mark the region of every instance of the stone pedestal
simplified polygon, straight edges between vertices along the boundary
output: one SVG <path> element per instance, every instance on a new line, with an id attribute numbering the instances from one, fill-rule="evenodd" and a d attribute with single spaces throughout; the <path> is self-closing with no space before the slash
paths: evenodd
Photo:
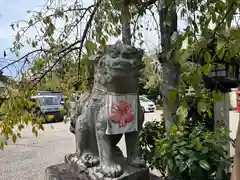
<path id="1" fill-rule="evenodd" d="M 45 180 L 111 180 L 109 179 L 116 180 L 149 180 L 150 178 L 149 174 L 149 170 L 148 168 L 144 168 L 140 169 L 129 166 L 124 167 L 124 174 L 117 178 L 111 179 L 113 178 L 104 177 L 100 172 L 98 167 L 87 168 L 79 170 L 75 169 L 77 167 L 72 166 L 71 164 L 63 163 L 64 164 L 59 164 L 48 167 L 45 172 Z"/>

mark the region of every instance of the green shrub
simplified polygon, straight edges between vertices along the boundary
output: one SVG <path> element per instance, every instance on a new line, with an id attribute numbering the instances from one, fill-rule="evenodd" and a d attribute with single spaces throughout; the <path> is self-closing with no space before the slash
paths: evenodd
<path id="1" fill-rule="evenodd" d="M 221 180 L 230 179 L 230 170 L 232 163 L 232 158 L 229 158 L 227 152 L 224 148 L 231 140 L 228 134 L 230 134 L 224 128 L 218 129 L 215 133 L 208 131 L 204 125 L 200 124 L 197 126 L 189 128 L 187 125 L 183 125 L 173 126 L 169 133 L 165 133 L 164 124 L 163 122 L 159 122 L 153 121 L 146 124 L 140 135 L 140 139 L 143 157 L 145 157 L 151 168 L 156 168 L 161 172 L 166 179 L 172 179 L 169 177 L 174 177 L 174 179 L 185 180 Z"/>
<path id="2" fill-rule="evenodd" d="M 184 97 L 185 99 L 185 101 L 188 105 L 188 115 L 186 119 L 187 119 L 187 124 L 190 128 L 195 126 L 199 124 L 199 123 L 203 124 L 204 122 L 204 125 L 208 130 L 213 131 L 214 129 L 214 120 L 212 114 L 213 116 L 213 107 L 212 102 L 208 102 L 210 101 L 209 99 L 211 98 L 205 98 L 205 101 L 210 103 L 209 104 L 208 111 L 200 111 L 199 108 L 199 102 L 201 102 L 201 100 L 197 97 L 193 95 L 189 95 Z"/>
<path id="3" fill-rule="evenodd" d="M 140 133 L 140 142 L 141 146 L 142 154 L 146 160 L 147 160 L 151 167 L 155 165 L 150 164 L 152 159 L 155 155 L 155 151 L 156 147 L 155 145 L 156 139 L 160 139 L 164 137 L 165 129 L 164 123 L 162 120 L 161 122 L 154 120 L 156 121 L 147 122 L 144 126 L 144 127 Z M 158 170 L 160 170 L 162 174 L 163 173 L 165 172 L 165 169 L 161 169 L 161 167 L 159 167 Z"/>

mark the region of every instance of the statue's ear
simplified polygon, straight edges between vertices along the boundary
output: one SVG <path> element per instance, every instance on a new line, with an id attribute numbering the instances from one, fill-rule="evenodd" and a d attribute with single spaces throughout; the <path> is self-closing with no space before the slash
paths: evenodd
<path id="1" fill-rule="evenodd" d="M 100 59 L 103 55 L 103 53 L 104 55 L 103 50 L 99 50 L 96 54 L 89 57 L 90 64 L 95 66 L 96 65 L 97 65 Z"/>
<path id="2" fill-rule="evenodd" d="M 99 60 L 102 56 L 98 54 L 96 54 L 91 56 L 90 55 L 89 60 L 90 64 L 95 66 L 98 62 Z"/>

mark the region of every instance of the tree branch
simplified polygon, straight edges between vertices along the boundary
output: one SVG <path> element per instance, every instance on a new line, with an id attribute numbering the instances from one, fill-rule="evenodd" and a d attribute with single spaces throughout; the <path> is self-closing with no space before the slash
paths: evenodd
<path id="1" fill-rule="evenodd" d="M 24 22 L 28 24 L 30 26 L 28 26 L 18 31 L 18 32 L 22 32 L 23 33 L 19 36 L 19 40 L 16 42 L 20 42 L 20 40 L 28 30 L 32 27 L 36 26 L 36 24 L 40 23 L 44 18 L 48 17 L 52 17 L 56 15 L 56 12 L 54 12 L 54 13 L 47 16 L 41 18 L 34 22 L 30 25 L 29 24 L 29 22 L 24 20 L 23 21 L 19 21 L 13 22 L 11 26 L 14 27 L 14 24 L 21 23 L 19 22 Z M 66 13 L 70 11 L 72 12 L 73 11 L 84 11 L 83 16 L 85 16 L 85 15 L 91 8 L 95 6 L 94 4 L 92 5 L 91 5 L 85 8 L 70 8 L 66 10 L 63 11 L 63 13 Z M 38 13 L 37 11 L 36 13 Z"/>
<path id="2" fill-rule="evenodd" d="M 27 58 L 28 56 L 37 52 L 47 52 L 47 50 L 40 49 L 36 49 L 38 50 L 35 50 L 31 52 L 28 53 L 22 57 L 18 59 L 13 61 L 10 63 L 9 63 L 0 69 L 0 71 L 1 71 L 14 64 L 22 60 Z"/>
<path id="3" fill-rule="evenodd" d="M 71 28 L 70 26 L 69 32 L 70 31 L 76 27 L 77 27 L 77 26 L 82 20 L 85 16 L 87 14 L 88 10 L 91 10 L 89 9 L 93 7 L 96 5 L 92 5 L 87 8 L 84 9 L 86 9 L 83 14 L 82 14 L 80 19 L 75 23 L 75 26 L 74 24 Z M 61 37 L 63 35 L 64 31 L 63 31 L 59 37 Z M 69 35 L 65 37 L 66 38 L 70 37 L 69 36 Z"/>
<path id="4" fill-rule="evenodd" d="M 78 47 L 73 47 L 75 48 L 71 48 L 66 51 L 61 57 L 57 59 L 51 67 L 43 73 L 36 83 L 34 83 L 34 84 L 30 90 L 32 90 L 35 86 L 36 88 L 36 86 L 49 72 L 57 65 L 59 61 L 63 59 L 66 55 L 75 50 L 77 50 L 80 48 Z"/>
<path id="5" fill-rule="evenodd" d="M 38 49 L 28 53 L 22 57 L 8 64 L 2 68 L 0 70 L 1 71 L 10 66 L 28 57 L 28 56 L 37 52 L 41 52 L 50 53 L 52 52 L 50 50 L 44 49 L 40 48 L 42 49 Z M 79 43 L 81 43 L 81 40 L 79 40 L 73 43 L 67 47 L 59 51 L 51 53 L 54 54 L 52 55 L 57 55 L 63 53 L 69 49 L 70 49 Z"/>
<path id="6" fill-rule="evenodd" d="M 81 43 L 79 47 L 79 54 L 78 69 L 78 80 L 80 79 L 79 74 L 80 74 L 80 70 L 81 56 L 82 52 L 83 44 L 86 38 L 87 34 L 88 31 L 91 26 L 92 20 L 93 22 L 94 15 L 95 15 L 98 8 L 102 1 L 103 0 L 98 0 L 98 1 L 95 6 L 92 13 L 91 14 L 87 23 L 86 24 L 82 37 L 80 41 L 81 41 Z"/>
<path id="7" fill-rule="evenodd" d="M 151 5 L 152 5 L 158 1 L 156 0 L 148 0 L 150 1 L 143 2 L 141 6 L 143 7 L 141 8 L 145 8 Z"/>
<path id="8" fill-rule="evenodd" d="M 217 31 L 224 22 L 231 11 L 232 11 L 235 4 L 236 3 L 232 3 L 225 14 L 221 21 L 219 23 L 214 29 L 213 37 L 216 35 Z"/>

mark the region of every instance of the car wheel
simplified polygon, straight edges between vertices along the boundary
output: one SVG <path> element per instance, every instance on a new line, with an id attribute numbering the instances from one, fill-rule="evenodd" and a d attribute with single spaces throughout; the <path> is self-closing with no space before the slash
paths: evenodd
<path id="1" fill-rule="evenodd" d="M 143 112 L 145 113 L 145 111 L 144 107 L 141 107 Z"/>
<path id="2" fill-rule="evenodd" d="M 63 122 L 64 121 L 64 117 L 61 117 L 59 120 L 59 122 Z"/>

